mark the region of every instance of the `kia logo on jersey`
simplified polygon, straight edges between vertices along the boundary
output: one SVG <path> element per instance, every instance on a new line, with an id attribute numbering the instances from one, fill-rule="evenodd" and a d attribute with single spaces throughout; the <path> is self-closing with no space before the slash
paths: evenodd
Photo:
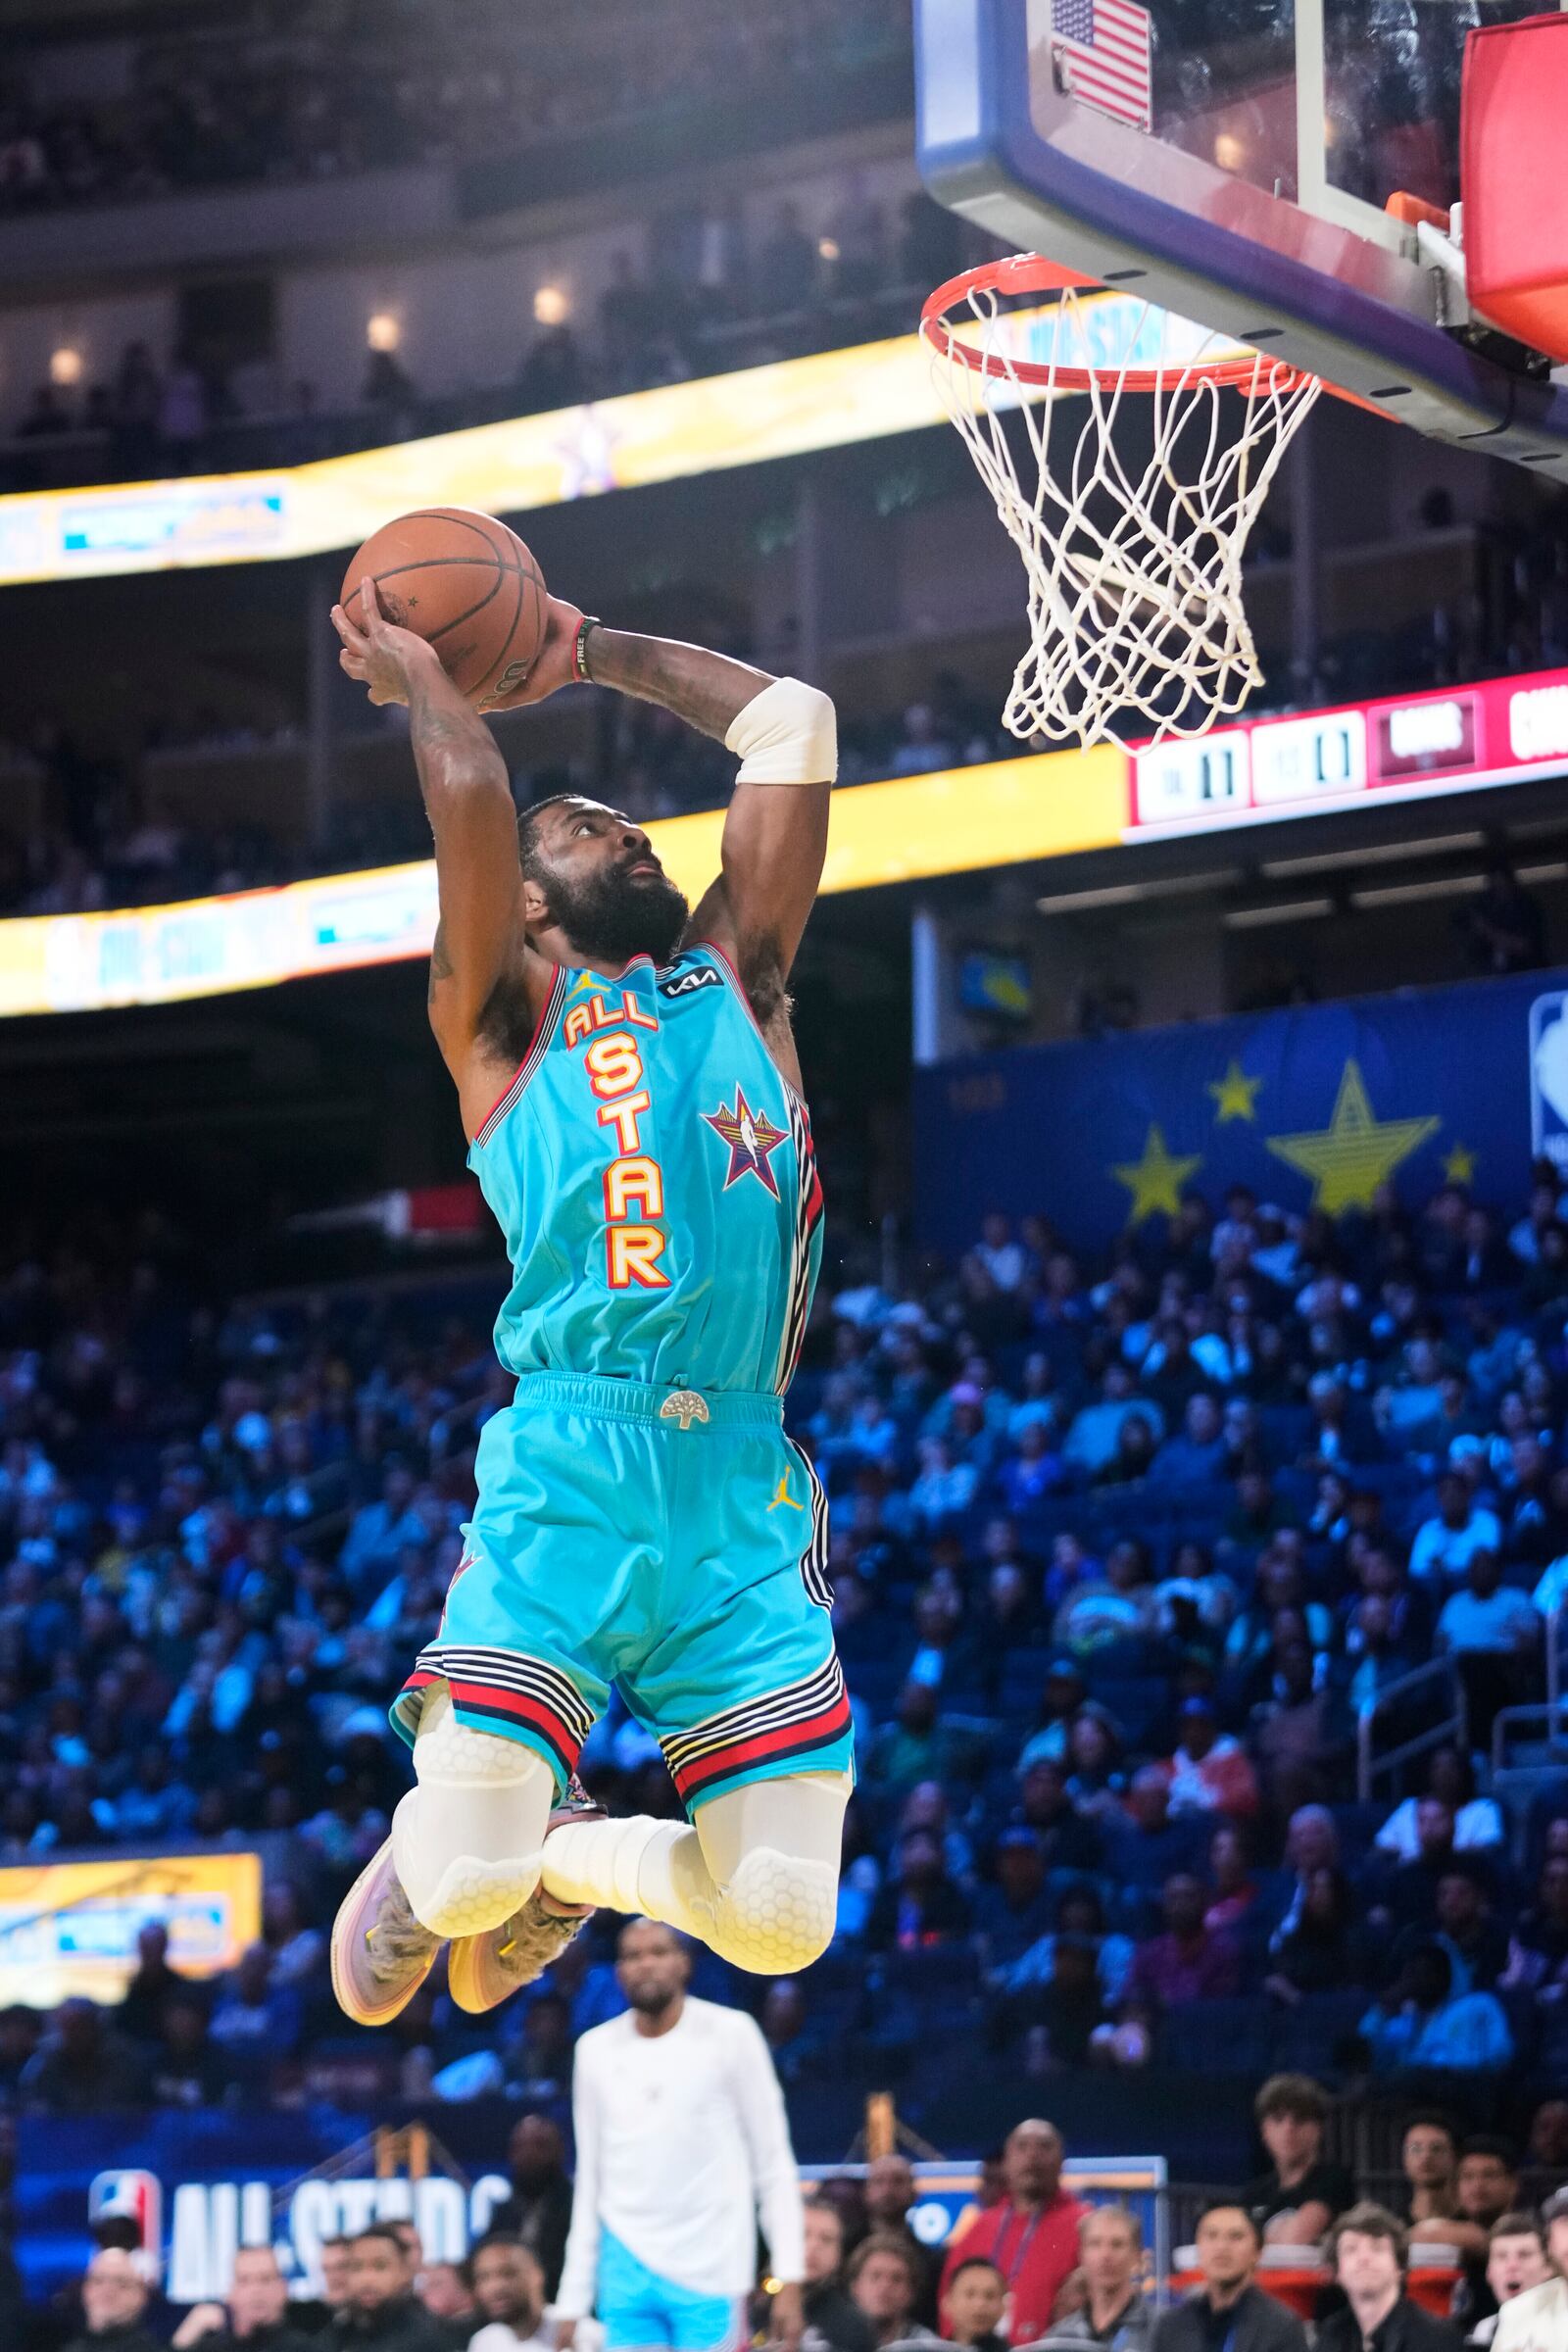
<path id="1" fill-rule="evenodd" d="M 669 999 L 679 998 L 707 987 L 722 985 L 722 975 L 713 965 L 703 965 L 676 972 L 667 979 L 659 983 L 659 994 Z"/>

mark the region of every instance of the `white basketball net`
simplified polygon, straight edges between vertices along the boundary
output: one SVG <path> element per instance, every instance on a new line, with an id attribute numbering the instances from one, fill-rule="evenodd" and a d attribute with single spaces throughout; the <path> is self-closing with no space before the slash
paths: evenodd
<path id="1" fill-rule="evenodd" d="M 1065 287 L 1050 309 L 1019 316 L 990 286 L 970 289 L 941 317 L 949 336 L 985 360 L 984 373 L 927 332 L 944 400 L 1027 570 L 1031 643 L 1016 669 L 1003 720 L 1015 737 L 1091 743 L 1152 728 L 1154 738 L 1198 734 L 1239 711 L 1262 678 L 1244 606 L 1242 566 L 1248 539 L 1284 452 L 1323 388 L 1317 380 L 1126 295 L 1116 298 L 1127 330 L 1114 338 L 1128 362 L 1096 365 L 1105 292 Z M 1036 472 L 1026 487 L 1005 423 L 1013 416 Z M 1026 382 L 1013 363 L 1026 357 L 1047 380 Z"/>

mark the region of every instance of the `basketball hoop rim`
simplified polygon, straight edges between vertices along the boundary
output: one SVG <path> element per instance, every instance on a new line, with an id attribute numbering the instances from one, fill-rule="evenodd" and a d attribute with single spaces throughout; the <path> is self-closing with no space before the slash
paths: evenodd
<path id="1" fill-rule="evenodd" d="M 1003 356 L 959 339 L 948 323 L 946 315 L 977 294 L 1016 295 L 1074 291 L 1116 292 L 1115 288 L 1040 255 L 1025 253 L 992 260 L 954 276 L 934 290 L 922 307 L 919 329 L 922 339 L 938 354 L 995 381 L 1017 382 L 1047 390 L 1077 393 L 1099 388 L 1108 392 L 1151 393 L 1205 381 L 1221 387 L 1284 397 L 1316 380 L 1306 371 L 1254 350 L 1242 357 L 1200 359 L 1163 367 L 1137 368 L 1118 365 L 1068 367 Z"/>

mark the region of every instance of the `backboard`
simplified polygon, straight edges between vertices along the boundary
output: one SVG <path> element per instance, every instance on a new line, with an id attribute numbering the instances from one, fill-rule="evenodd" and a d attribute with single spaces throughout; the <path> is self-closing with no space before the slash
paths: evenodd
<path id="1" fill-rule="evenodd" d="M 1467 30 L 1542 13 L 1543 0 L 915 0 L 919 162 L 933 195 L 1011 245 L 1030 249 L 1285 359 L 1423 431 L 1568 478 L 1568 369 L 1533 376 L 1457 339 L 1443 323 L 1454 297 L 1443 273 L 1418 254 L 1415 230 L 1384 208 L 1400 191 L 1446 210 L 1458 196 L 1459 75 Z"/>

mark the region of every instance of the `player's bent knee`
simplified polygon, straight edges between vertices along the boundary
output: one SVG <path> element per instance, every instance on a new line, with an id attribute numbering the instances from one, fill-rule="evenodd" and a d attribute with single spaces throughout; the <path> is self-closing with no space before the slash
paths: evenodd
<path id="1" fill-rule="evenodd" d="M 393 1819 L 393 1855 L 397 1873 L 412 1909 L 424 1927 L 445 1937 L 478 1935 L 503 1924 L 524 1903 L 539 1882 L 542 1859 L 540 1841 L 511 1815 L 474 1801 L 474 1789 L 451 1790 L 421 1785 L 402 1798 Z"/>
<path id="2" fill-rule="evenodd" d="M 713 1905 L 711 1944 L 720 1957 L 743 1970 L 763 1975 L 791 1974 L 811 1965 L 830 1944 L 836 1920 L 838 1870 L 832 1863 L 795 1858 L 763 1845 L 745 1855 Z"/>
<path id="3" fill-rule="evenodd" d="M 394 1862 L 411 1906 L 422 1925 L 445 1937 L 480 1934 L 505 1923 L 537 1886 L 555 1782 L 547 1764 L 526 1745 L 458 1722 L 446 1684 L 431 1690 L 422 1710 L 413 1757 L 418 1786 L 401 1800 L 393 1821 Z"/>

